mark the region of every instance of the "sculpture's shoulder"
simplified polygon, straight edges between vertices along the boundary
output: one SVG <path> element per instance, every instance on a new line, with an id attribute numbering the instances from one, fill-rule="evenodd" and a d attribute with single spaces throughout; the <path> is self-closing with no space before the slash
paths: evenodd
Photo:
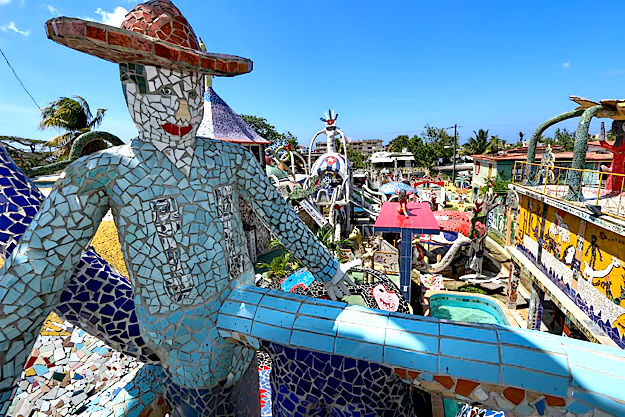
<path id="1" fill-rule="evenodd" d="M 198 137 L 197 143 L 205 161 L 212 161 L 223 166 L 237 169 L 244 168 L 245 162 L 252 156 L 251 152 L 244 147 L 238 144 L 214 139 L 202 138 Z"/>
<path id="2" fill-rule="evenodd" d="M 74 185 L 79 187 L 81 191 L 85 192 L 108 187 L 118 177 L 131 168 L 136 157 L 130 143 L 123 145 L 114 147 L 88 155 L 79 158 L 67 167 L 61 177 L 60 186 Z"/>
<path id="3" fill-rule="evenodd" d="M 197 138 L 197 143 L 201 146 L 205 153 L 208 152 L 220 152 L 228 154 L 244 154 L 247 150 L 246 148 L 238 144 L 220 140 L 200 137 Z"/>

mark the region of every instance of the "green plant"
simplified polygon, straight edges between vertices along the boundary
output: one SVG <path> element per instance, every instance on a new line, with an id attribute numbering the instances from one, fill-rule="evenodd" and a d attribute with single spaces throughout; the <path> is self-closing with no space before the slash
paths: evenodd
<path id="1" fill-rule="evenodd" d="M 470 285 L 467 284 L 462 286 L 457 289 L 457 291 L 464 292 L 481 294 L 486 295 L 487 293 L 486 291 L 478 287 Z"/>
<path id="2" fill-rule="evenodd" d="M 261 268 L 268 268 L 268 275 L 270 279 L 278 280 L 289 275 L 302 267 L 302 265 L 290 252 L 286 252 L 279 256 L 273 258 L 270 263 L 258 263 L 257 266 Z"/>

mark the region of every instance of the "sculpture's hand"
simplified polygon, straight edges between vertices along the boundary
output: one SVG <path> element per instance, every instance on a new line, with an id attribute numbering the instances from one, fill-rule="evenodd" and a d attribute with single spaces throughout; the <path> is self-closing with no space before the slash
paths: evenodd
<path id="1" fill-rule="evenodd" d="M 360 265 L 363 262 L 359 259 L 342 264 L 340 264 L 335 274 L 331 280 L 323 283 L 328 293 L 328 296 L 333 300 L 337 300 L 345 296 L 350 294 L 348 286 L 351 285 L 356 285 L 346 272 L 354 266 Z"/>

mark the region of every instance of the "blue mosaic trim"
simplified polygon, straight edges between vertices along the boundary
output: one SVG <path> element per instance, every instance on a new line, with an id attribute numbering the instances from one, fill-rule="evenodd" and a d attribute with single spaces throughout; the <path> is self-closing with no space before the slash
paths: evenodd
<path id="1" fill-rule="evenodd" d="M 539 263 L 536 258 L 532 255 L 530 251 L 521 244 L 517 244 L 517 248 L 530 260 L 565 294 L 596 324 L 621 348 L 625 350 L 625 338 L 621 338 L 617 329 L 607 320 L 602 319 L 601 312 L 595 313 L 593 306 L 588 304 L 570 285 L 564 283 L 562 279 L 550 271 L 544 263 Z"/>

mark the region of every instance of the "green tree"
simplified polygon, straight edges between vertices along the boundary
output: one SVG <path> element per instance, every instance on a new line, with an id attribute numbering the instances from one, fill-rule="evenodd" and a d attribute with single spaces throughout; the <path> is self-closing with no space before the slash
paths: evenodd
<path id="1" fill-rule="evenodd" d="M 88 104 L 80 95 L 73 98 L 62 97 L 57 100 L 52 102 L 41 110 L 42 115 L 42 119 L 39 125 L 39 129 L 56 128 L 65 132 L 45 143 L 45 145 L 58 148 L 54 153 L 61 159 L 68 157 L 73 142 L 82 134 L 88 132 L 99 126 L 102 122 L 106 109 L 100 108 L 97 111 L 95 116 L 92 115 Z M 99 140 L 88 144 L 84 149 L 82 154 L 84 155 L 108 148 L 106 142 Z"/>
<path id="2" fill-rule="evenodd" d="M 273 143 L 274 142 L 284 141 L 290 143 L 297 148 L 298 144 L 297 138 L 291 132 L 279 133 L 276 128 L 276 127 L 269 123 L 266 118 L 249 115 L 239 115 L 255 132 L 263 138 Z"/>
<path id="3" fill-rule="evenodd" d="M 347 159 L 353 164 L 354 168 L 365 168 L 365 158 L 363 154 L 359 151 L 358 151 L 353 148 L 347 142 Z M 335 146 L 338 152 L 344 154 L 342 143 L 339 139 L 335 139 Z"/>
<path id="4" fill-rule="evenodd" d="M 387 148 L 388 152 L 401 152 L 405 148 L 411 150 L 412 146 L 412 142 L 408 135 L 398 135 L 395 139 L 391 140 Z"/>

